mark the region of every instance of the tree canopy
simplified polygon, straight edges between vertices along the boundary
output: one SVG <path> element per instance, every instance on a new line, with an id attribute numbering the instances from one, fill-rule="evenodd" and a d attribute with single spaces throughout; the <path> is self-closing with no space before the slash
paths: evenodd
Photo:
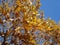
<path id="1" fill-rule="evenodd" d="M 4 39 L 2 40 L 0 40 L 0 45 L 41 45 L 40 43 L 41 41 L 42 45 L 59 45 L 60 45 L 60 26 L 59 22 L 58 24 L 53 20 L 52 20 L 49 18 L 45 19 L 44 17 L 44 13 L 41 9 L 40 11 L 40 7 L 41 5 L 40 0 L 4 0 L 0 1 L 2 2 L 0 5 L 0 37 Z"/>

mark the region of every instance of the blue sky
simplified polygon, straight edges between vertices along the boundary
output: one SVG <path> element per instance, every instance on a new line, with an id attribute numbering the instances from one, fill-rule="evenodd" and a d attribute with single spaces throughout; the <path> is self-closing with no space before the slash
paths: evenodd
<path id="1" fill-rule="evenodd" d="M 51 19 L 55 20 L 57 23 L 60 19 L 60 0 L 41 0 L 41 5 L 42 3 L 41 10 L 43 10 L 44 11 L 45 17 L 51 17 Z"/>

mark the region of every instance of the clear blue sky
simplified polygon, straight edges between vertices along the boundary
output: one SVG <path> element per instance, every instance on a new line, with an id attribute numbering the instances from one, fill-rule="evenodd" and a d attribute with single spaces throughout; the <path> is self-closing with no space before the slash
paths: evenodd
<path id="1" fill-rule="evenodd" d="M 55 20 L 57 23 L 60 19 L 60 0 L 41 0 L 41 5 L 42 3 L 41 10 L 44 10 L 45 17 L 51 17 L 51 19 Z"/>

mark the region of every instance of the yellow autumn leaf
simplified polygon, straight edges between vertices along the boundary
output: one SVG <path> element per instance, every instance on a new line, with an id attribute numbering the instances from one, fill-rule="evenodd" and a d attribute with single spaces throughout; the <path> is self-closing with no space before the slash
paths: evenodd
<path id="1" fill-rule="evenodd" d="M 45 28 L 43 25 L 40 24 L 36 26 L 36 29 L 41 30 Z"/>
<path id="2" fill-rule="evenodd" d="M 31 43 L 36 44 L 36 41 L 34 40 L 30 40 Z"/>
<path id="3" fill-rule="evenodd" d="M 33 28 L 31 26 L 27 26 L 27 25 L 23 27 L 27 30 L 31 30 Z"/>
<path id="4" fill-rule="evenodd" d="M 32 6 L 32 10 L 35 10 L 36 8 L 36 6 Z"/>
<path id="5" fill-rule="evenodd" d="M 16 5 L 20 6 L 21 5 L 20 0 L 17 0 L 16 3 Z"/>
<path id="6" fill-rule="evenodd" d="M 33 14 L 38 14 L 38 11 L 33 11 Z"/>
<path id="7" fill-rule="evenodd" d="M 51 31 L 53 29 L 49 27 L 45 30 Z"/>
<path id="8" fill-rule="evenodd" d="M 37 22 L 38 24 L 41 23 L 41 19 L 37 19 Z"/>
<path id="9" fill-rule="evenodd" d="M 20 7 L 17 7 L 15 10 L 15 12 L 19 12 L 20 11 Z"/>

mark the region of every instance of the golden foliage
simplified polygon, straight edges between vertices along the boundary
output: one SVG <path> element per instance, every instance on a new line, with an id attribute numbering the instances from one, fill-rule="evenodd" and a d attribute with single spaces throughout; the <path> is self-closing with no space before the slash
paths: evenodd
<path id="1" fill-rule="evenodd" d="M 42 10 L 40 14 L 39 11 L 38 11 L 41 5 L 40 2 L 40 0 L 15 0 L 15 1 L 12 5 L 11 7 L 8 2 L 8 0 L 6 4 L 3 0 L 2 3 L 0 6 L 0 15 L 1 13 L 0 19 L 0 23 L 3 27 L 2 32 L 0 30 L 0 35 L 3 39 L 4 37 L 4 40 L 2 44 L 3 45 L 8 45 L 12 44 L 16 45 L 30 45 L 28 44 L 33 45 L 39 45 L 37 44 L 37 40 L 34 40 L 39 37 L 39 40 L 41 36 L 43 38 L 47 41 L 43 43 L 43 45 L 47 45 L 50 44 L 50 45 L 54 42 L 50 43 L 49 41 L 50 37 L 51 36 L 55 42 L 59 45 L 60 41 L 60 25 L 56 24 L 55 21 L 50 19 L 51 18 L 45 19 L 44 16 L 44 12 L 43 14 Z M 9 37 L 10 35 L 12 37 L 10 42 L 9 43 L 5 41 L 9 41 L 7 40 Z M 33 34 L 37 31 L 38 31 L 38 30 L 42 32 L 43 33 L 39 33 L 38 35 Z M 6 32 L 4 32 L 4 28 L 8 28 L 6 30 Z M 50 35 L 46 37 L 45 34 Z M 22 43 L 22 44 L 19 43 L 20 40 Z"/>

